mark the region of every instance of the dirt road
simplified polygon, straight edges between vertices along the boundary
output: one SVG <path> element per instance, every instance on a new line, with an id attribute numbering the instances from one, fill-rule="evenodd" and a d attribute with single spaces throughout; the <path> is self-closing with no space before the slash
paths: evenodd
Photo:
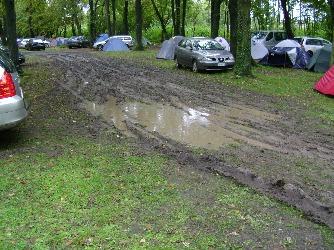
<path id="1" fill-rule="evenodd" d="M 176 158 L 181 163 L 208 170 L 233 178 L 240 182 L 277 198 L 301 209 L 314 220 L 320 221 L 334 228 L 334 130 L 321 125 L 321 121 L 308 117 L 303 106 L 292 101 L 258 94 L 236 88 L 207 81 L 201 74 L 196 75 L 186 70 L 165 70 L 126 60 L 107 58 L 95 53 L 77 51 L 73 52 L 62 52 L 34 53 L 47 59 L 47 67 L 54 68 L 55 74 L 59 74 L 59 84 L 73 94 L 79 108 L 99 117 L 109 126 L 114 126 L 125 136 L 134 137 L 141 148 L 146 151 L 155 150 Z M 288 107 L 282 111 L 281 106 Z"/>

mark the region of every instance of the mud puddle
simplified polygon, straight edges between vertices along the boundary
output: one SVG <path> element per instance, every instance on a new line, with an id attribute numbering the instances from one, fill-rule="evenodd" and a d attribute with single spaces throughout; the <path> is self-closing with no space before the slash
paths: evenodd
<path id="1" fill-rule="evenodd" d="M 149 133 L 157 133 L 162 136 L 190 146 L 216 150 L 223 146 L 233 144 L 246 143 L 263 148 L 270 149 L 274 148 L 270 145 L 252 138 L 258 131 L 242 123 L 250 118 L 257 120 L 274 120 L 278 118 L 277 116 L 264 112 L 240 106 L 218 107 L 213 108 L 216 111 L 209 111 L 209 109 L 188 107 L 182 104 L 173 105 L 158 103 L 145 103 L 134 101 L 119 103 L 115 97 L 111 97 L 103 104 L 98 104 L 91 102 L 85 102 L 81 105 L 92 114 L 96 116 L 101 116 L 106 122 L 112 122 L 117 129 L 127 136 L 134 136 L 127 128 L 126 122 L 130 122 L 145 129 Z"/>

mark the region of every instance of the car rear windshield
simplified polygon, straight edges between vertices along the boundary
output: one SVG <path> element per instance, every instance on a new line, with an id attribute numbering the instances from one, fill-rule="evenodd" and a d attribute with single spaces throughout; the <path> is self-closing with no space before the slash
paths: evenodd
<path id="1" fill-rule="evenodd" d="M 16 72 L 16 68 L 12 61 L 11 61 L 5 53 L 0 51 L 0 66 L 6 70 L 7 72 L 12 73 Z"/>
<path id="2" fill-rule="evenodd" d="M 214 40 L 195 40 L 193 43 L 193 47 L 198 50 L 221 50 L 225 49 L 221 46 L 221 44 Z"/>

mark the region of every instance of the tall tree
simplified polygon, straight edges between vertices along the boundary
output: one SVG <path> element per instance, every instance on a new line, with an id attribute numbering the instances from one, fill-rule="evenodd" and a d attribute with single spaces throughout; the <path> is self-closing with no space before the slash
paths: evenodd
<path id="1" fill-rule="evenodd" d="M 229 0 L 228 6 L 230 19 L 230 45 L 231 53 L 235 56 L 236 56 L 237 44 L 238 43 L 237 36 L 237 31 L 238 13 L 238 4 L 239 4 L 238 0 Z"/>
<path id="2" fill-rule="evenodd" d="M 113 35 L 112 32 L 111 20 L 110 9 L 110 0 L 105 0 L 105 19 L 107 28 L 107 32 L 109 36 Z"/>
<path id="3" fill-rule="evenodd" d="M 331 19 L 332 41 L 332 50 L 331 65 L 334 65 L 334 0 L 328 0 L 328 1 L 330 8 Z"/>
<path id="4" fill-rule="evenodd" d="M 127 35 L 128 33 L 129 35 L 129 26 L 128 17 L 129 9 L 128 11 L 129 6 L 129 2 L 128 0 L 124 0 L 124 4 L 123 17 L 123 33 Z"/>
<path id="5" fill-rule="evenodd" d="M 112 6 L 112 33 L 110 34 L 115 35 L 116 33 L 116 0 L 111 0 Z"/>
<path id="6" fill-rule="evenodd" d="M 156 4 L 155 0 L 151 0 L 152 5 L 155 12 L 157 16 L 161 26 L 162 31 L 161 36 L 161 41 L 165 40 L 166 38 L 167 40 L 168 35 L 167 33 L 166 24 Z"/>
<path id="7" fill-rule="evenodd" d="M 16 19 L 15 4 L 15 0 L 4 0 L 4 5 L 6 22 L 7 26 L 7 38 L 8 46 L 10 54 L 10 57 L 15 64 L 16 65 L 18 65 L 18 48 L 16 38 L 17 40 L 16 27 Z"/>
<path id="8" fill-rule="evenodd" d="M 234 73 L 238 76 L 248 76 L 252 74 L 251 69 L 251 45 L 250 43 L 251 35 L 250 31 L 251 27 L 251 20 L 250 16 L 251 0 L 237 0 L 238 2 L 237 7 L 238 5 L 238 10 L 237 33 L 237 40 L 238 40 L 236 52 L 236 63 L 234 69 Z"/>
<path id="9" fill-rule="evenodd" d="M 289 12 L 287 7 L 288 3 L 289 0 L 281 0 L 281 5 L 284 17 L 284 22 L 285 30 L 287 34 L 287 38 L 290 39 L 294 38 L 294 35 L 292 29 L 291 20 Z"/>
<path id="10" fill-rule="evenodd" d="M 175 6 L 175 0 L 171 0 L 171 10 L 172 18 L 173 30 L 173 34 L 176 35 L 177 35 L 178 31 L 177 33 L 176 21 Z"/>
<path id="11" fill-rule="evenodd" d="M 90 40 L 93 42 L 96 36 L 96 18 L 94 2 L 93 0 L 89 0 L 90 15 L 89 26 Z"/>
<path id="12" fill-rule="evenodd" d="M 175 0 L 175 27 L 174 31 L 175 29 L 174 35 L 181 35 L 181 0 Z"/>
<path id="13" fill-rule="evenodd" d="M 186 18 L 187 6 L 187 0 L 183 0 L 182 5 L 182 13 L 181 28 L 181 35 L 185 36 L 185 32 L 186 34 L 185 29 Z"/>
<path id="14" fill-rule="evenodd" d="M 218 37 L 220 20 L 220 11 L 222 0 L 211 0 L 211 37 L 213 38 Z"/>
<path id="15" fill-rule="evenodd" d="M 142 16 L 142 5 L 141 0 L 135 0 L 135 6 L 136 24 L 136 38 L 137 42 L 136 49 L 139 50 L 143 50 L 142 35 L 142 25 L 143 21 Z"/>

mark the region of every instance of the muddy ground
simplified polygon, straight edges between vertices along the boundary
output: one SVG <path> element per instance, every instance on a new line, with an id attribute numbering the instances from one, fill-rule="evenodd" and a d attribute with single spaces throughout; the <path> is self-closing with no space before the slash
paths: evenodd
<path id="1" fill-rule="evenodd" d="M 109 126 L 115 126 L 119 131 L 121 136 L 133 137 L 143 151 L 158 151 L 175 158 L 182 164 L 204 169 L 235 179 L 239 182 L 250 186 L 259 191 L 270 195 L 301 209 L 311 218 L 334 228 L 334 153 L 334 130 L 318 119 L 309 117 L 305 112 L 304 106 L 289 100 L 258 94 L 235 87 L 226 86 L 205 80 L 201 75 L 197 75 L 185 70 L 166 70 L 151 66 L 142 65 L 137 62 L 103 57 L 96 53 L 78 50 L 69 52 L 34 53 L 35 56 L 40 56 L 47 68 L 52 68 L 60 86 L 72 94 L 77 107 L 99 117 Z M 163 125 L 174 119 L 178 121 L 171 123 L 170 128 L 182 122 L 182 127 L 176 126 L 174 131 Z M 200 137 L 200 133 L 206 133 L 206 141 Z M 190 130 L 188 123 L 194 125 Z M 116 113 L 110 110 L 119 109 Z"/>

